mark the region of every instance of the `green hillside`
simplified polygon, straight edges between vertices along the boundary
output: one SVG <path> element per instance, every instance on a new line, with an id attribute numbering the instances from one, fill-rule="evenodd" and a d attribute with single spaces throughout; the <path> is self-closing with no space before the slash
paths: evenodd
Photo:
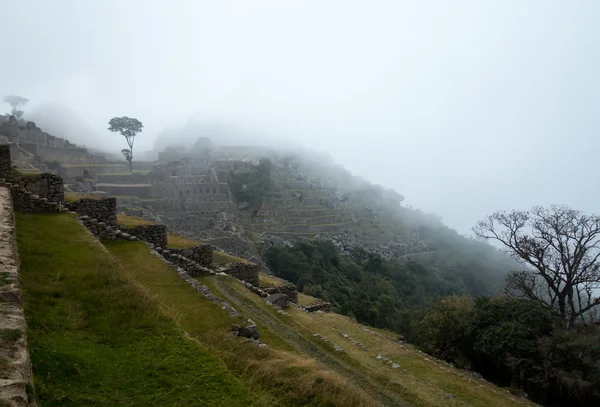
<path id="1" fill-rule="evenodd" d="M 243 320 L 231 316 L 220 307 L 198 293 L 141 242 L 106 242 L 104 247 L 83 228 L 72 214 L 48 215 L 17 214 L 18 243 L 21 260 L 21 278 L 38 403 L 42 406 L 379 406 L 437 406 L 441 405 L 512 406 L 530 404 L 486 382 L 429 357 L 398 341 L 388 332 L 367 328 L 339 314 L 309 314 L 296 307 L 278 311 L 229 276 L 203 277 L 201 281 L 258 325 L 265 347 L 235 337 L 229 333 L 234 323 L 241 324 Z"/>

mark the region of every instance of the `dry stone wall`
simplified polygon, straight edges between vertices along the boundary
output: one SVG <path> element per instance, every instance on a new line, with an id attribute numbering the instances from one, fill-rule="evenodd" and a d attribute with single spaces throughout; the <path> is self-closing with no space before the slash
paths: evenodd
<path id="1" fill-rule="evenodd" d="M 278 293 L 281 294 L 285 294 L 289 299 L 289 301 L 298 304 L 298 291 L 297 286 L 292 283 L 287 283 L 283 285 L 278 287 L 268 287 L 263 290 L 270 295 Z"/>
<path id="2" fill-rule="evenodd" d="M 117 202 L 116 198 L 108 198 L 98 199 L 84 198 L 68 205 L 69 209 L 77 213 L 81 216 L 87 216 L 91 219 L 96 219 L 96 220 L 114 228 L 117 228 Z"/>
<path id="3" fill-rule="evenodd" d="M 18 268 L 19 263 L 15 240 L 15 223 L 10 190 L 5 187 L 0 187 L 0 260 L 2 267 L 0 274 L 0 335 L 0 396 L 0 405 L 10 407 L 31 407 L 36 405 L 35 401 L 31 399 L 28 390 L 33 389 L 33 382 L 30 357 L 27 345 L 27 330 L 25 317 L 22 305 L 22 298 L 19 287 Z"/>
<path id="4" fill-rule="evenodd" d="M 167 261 L 181 269 L 191 276 L 208 275 L 213 275 L 216 273 L 214 271 L 206 267 L 201 264 L 194 261 L 172 250 L 161 247 L 154 247 L 155 251 Z"/>
<path id="5" fill-rule="evenodd" d="M 129 228 L 122 228 L 122 230 L 131 235 L 136 237 L 140 240 L 142 240 L 152 244 L 157 247 L 167 247 L 167 234 L 165 225 L 140 225 L 135 227 Z M 211 256 L 212 258 L 212 251 Z"/>
<path id="6" fill-rule="evenodd" d="M 249 263 L 237 262 L 232 265 L 227 269 L 223 272 L 252 285 L 258 287 L 260 286 L 259 279 L 259 274 L 260 268 L 257 264 Z"/>
<path id="7" fill-rule="evenodd" d="M 18 185 L 20 189 L 27 191 L 42 198 L 46 198 L 52 202 L 64 202 L 64 192 L 63 179 L 59 176 L 48 173 L 41 174 L 30 175 L 18 177 L 20 176 L 13 177 L 12 181 L 13 185 Z"/>
<path id="8" fill-rule="evenodd" d="M 20 212 L 39 212 L 44 213 L 61 212 L 64 208 L 61 202 L 57 202 L 49 201 L 48 198 L 41 198 L 29 191 L 24 190 L 18 185 L 14 185 L 8 182 L 5 186 L 9 187 L 11 192 L 14 209 Z"/>
<path id="9" fill-rule="evenodd" d="M 211 245 L 200 245 L 182 249 L 169 249 L 172 253 L 181 255 L 189 259 L 206 267 L 210 267 L 213 261 L 213 249 Z M 166 245 L 158 245 L 161 247 L 166 247 Z"/>
<path id="10" fill-rule="evenodd" d="M 2 144 L 4 145 L 0 145 L 0 178 L 8 179 L 12 179 L 12 165 L 11 160 L 10 145 L 6 144 Z"/>

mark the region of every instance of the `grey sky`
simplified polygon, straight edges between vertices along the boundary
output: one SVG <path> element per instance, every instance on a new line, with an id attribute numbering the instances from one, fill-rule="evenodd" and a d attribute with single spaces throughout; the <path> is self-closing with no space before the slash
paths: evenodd
<path id="1" fill-rule="evenodd" d="M 154 136 L 165 127 L 175 126 L 194 116 L 208 117 L 329 152 L 339 162 L 358 175 L 404 194 L 408 204 L 441 215 L 446 223 L 465 234 L 478 219 L 497 209 L 526 208 L 536 204 L 565 203 L 589 212 L 597 211 L 600 189 L 597 172 L 600 120 L 600 2 L 595 0 L 363 1 L 261 1 L 37 0 L 0 0 L 0 94 L 17 93 L 31 99 L 30 111 L 47 102 L 58 102 L 77 112 L 93 130 L 74 142 L 101 145 L 118 151 L 122 148 L 120 136 L 105 131 L 111 116 L 126 115 L 140 118 L 146 128 L 137 141 L 139 150 L 152 148 Z"/>

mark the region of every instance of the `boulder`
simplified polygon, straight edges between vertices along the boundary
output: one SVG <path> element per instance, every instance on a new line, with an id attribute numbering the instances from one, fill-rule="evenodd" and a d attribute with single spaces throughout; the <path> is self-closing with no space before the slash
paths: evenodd
<path id="1" fill-rule="evenodd" d="M 270 303 L 275 305 L 283 309 L 287 308 L 289 305 L 289 297 L 285 294 L 279 293 L 275 293 L 277 294 L 272 294 L 267 297 L 266 300 Z"/>
<path id="2" fill-rule="evenodd" d="M 247 320 L 249 325 L 242 327 L 236 325 L 233 331 L 236 336 L 238 336 L 258 340 L 260 340 L 260 336 L 257 325 L 251 320 Z"/>

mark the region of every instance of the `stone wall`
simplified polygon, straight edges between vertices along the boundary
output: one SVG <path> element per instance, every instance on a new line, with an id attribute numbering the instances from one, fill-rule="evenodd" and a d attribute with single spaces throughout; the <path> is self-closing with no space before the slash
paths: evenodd
<path id="1" fill-rule="evenodd" d="M 157 247 L 161 247 L 163 248 L 167 246 L 167 234 L 165 225 L 141 225 L 133 227 L 127 228 L 121 227 L 122 231 L 124 231 L 129 234 L 136 237 L 140 240 L 142 240 L 152 244 Z M 212 251 L 211 256 L 212 258 Z"/>
<path id="2" fill-rule="evenodd" d="M 168 249 L 173 253 L 179 254 L 200 264 L 206 267 L 210 267 L 213 261 L 213 250 L 211 245 L 205 244 L 207 245 L 200 245 L 187 248 L 183 249 Z"/>
<path id="3" fill-rule="evenodd" d="M 257 287 L 260 285 L 259 280 L 259 273 L 260 269 L 258 265 L 251 263 L 236 262 L 227 269 L 224 272 L 238 279 Z"/>
<path id="4" fill-rule="evenodd" d="M 36 156 L 41 157 L 42 161 L 57 161 L 63 164 L 87 164 L 92 161 L 92 157 L 85 148 L 76 147 L 54 146 L 45 146 L 33 143 L 20 143 L 21 147 Z"/>
<path id="5" fill-rule="evenodd" d="M 0 187 L 0 261 L 2 265 L 0 276 L 0 330 L 11 333 L 0 338 L 0 359 L 2 363 L 0 367 L 0 405 L 12 407 L 32 407 L 36 405 L 35 401 L 29 398 L 34 385 L 32 374 L 30 357 L 27 342 L 27 330 L 25 317 L 22 305 L 22 298 L 19 287 L 18 256 L 15 238 L 15 223 L 10 191 L 5 187 Z"/>
<path id="6" fill-rule="evenodd" d="M 16 184 L 7 183 L 5 186 L 9 187 L 11 192 L 14 209 L 20 212 L 60 212 L 64 209 L 61 202 L 48 201 L 48 198 L 41 198 L 30 191 L 27 191 L 18 185 Z"/>
<path id="7" fill-rule="evenodd" d="M 298 304 L 298 291 L 297 286 L 292 283 L 287 283 L 283 285 L 278 287 L 268 287 L 263 290 L 270 295 L 278 293 L 286 295 L 289 299 L 289 301 Z"/>
<path id="8" fill-rule="evenodd" d="M 166 260 L 179 268 L 183 269 L 187 273 L 191 276 L 206 275 L 213 275 L 216 273 L 214 271 L 199 263 L 178 253 L 178 251 L 176 250 L 167 249 L 163 247 L 155 247 L 155 251 Z"/>
<path id="9" fill-rule="evenodd" d="M 22 176 L 15 176 L 11 182 L 19 186 L 19 188 L 29 192 L 42 198 L 46 198 L 52 202 L 64 202 L 64 192 L 63 179 L 59 176 L 48 173 L 41 174 L 37 174 Z"/>
<path id="10" fill-rule="evenodd" d="M 69 209 L 77 213 L 81 216 L 84 215 L 110 226 L 115 228 L 117 225 L 117 202 L 116 198 L 109 198 L 97 199 L 85 198 L 67 205 Z"/>
<path id="11" fill-rule="evenodd" d="M 11 158 L 10 145 L 6 144 L 0 146 L 0 178 L 8 179 L 12 179 L 12 167 Z"/>

